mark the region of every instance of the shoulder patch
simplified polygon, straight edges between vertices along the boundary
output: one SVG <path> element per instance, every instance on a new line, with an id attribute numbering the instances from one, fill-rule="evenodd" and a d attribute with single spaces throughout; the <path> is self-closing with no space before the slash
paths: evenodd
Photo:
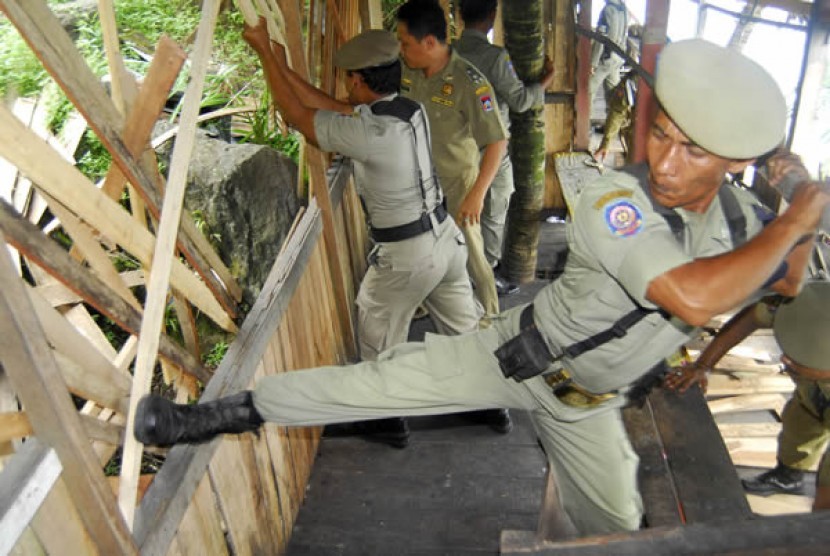
<path id="1" fill-rule="evenodd" d="M 492 99 L 490 95 L 487 95 L 479 97 L 479 101 L 483 111 L 486 112 L 491 112 L 494 108 Z"/>
<path id="2" fill-rule="evenodd" d="M 593 208 L 597 209 L 601 208 L 613 200 L 621 197 L 630 198 L 633 196 L 633 191 L 626 189 L 619 189 L 614 191 L 607 193 L 603 195 L 594 203 Z"/>
<path id="3" fill-rule="evenodd" d="M 632 202 L 627 200 L 620 200 L 607 204 L 604 209 L 604 216 L 607 225 L 612 234 L 618 237 L 629 237 L 635 235 L 642 229 L 643 222 L 642 212 L 638 206 Z"/>

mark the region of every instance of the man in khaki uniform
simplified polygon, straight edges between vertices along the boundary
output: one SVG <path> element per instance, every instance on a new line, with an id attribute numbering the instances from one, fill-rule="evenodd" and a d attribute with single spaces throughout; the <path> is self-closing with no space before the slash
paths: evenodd
<path id="1" fill-rule="evenodd" d="M 425 106 L 434 138 L 433 151 L 437 172 L 446 196 L 450 212 L 457 220 L 468 242 L 468 269 L 487 318 L 499 313 L 498 299 L 491 267 L 485 255 L 480 219 L 487 192 L 506 152 L 506 130 L 500 118 L 495 94 L 486 78 L 446 43 L 446 20 L 443 9 L 438 2 L 409 1 L 398 9 L 398 33 L 404 65 L 402 72 L 401 94 L 420 102 Z"/>
<path id="2" fill-rule="evenodd" d="M 440 185 L 433 168 L 429 124 L 421 104 L 398 96 L 400 73 L 399 45 L 394 34 L 379 30 L 366 31 L 340 47 L 334 58 L 335 65 L 345 71 L 350 102 L 340 102 L 309 84 L 287 66 L 282 46 L 273 45 L 279 55 L 272 55 L 267 34 L 262 25 L 245 30 L 245 37 L 260 54 L 275 102 L 288 122 L 298 128 L 310 141 L 326 151 L 344 154 L 353 160 L 356 186 L 369 220 L 374 245 L 369 256 L 370 265 L 357 294 L 359 354 L 364 361 L 375 361 L 379 354 L 394 345 L 406 341 L 412 317 L 419 305 L 425 304 L 439 333 L 457 334 L 477 329 L 481 313 L 475 300 L 466 267 L 467 254 L 462 234 L 446 210 Z M 376 424 L 370 428 L 396 447 L 404 447 L 409 433 L 404 422 L 395 420 Z"/>
<path id="3" fill-rule="evenodd" d="M 666 45 L 657 63 L 655 93 L 660 102 L 647 142 L 647 163 L 627 171 L 610 171 L 580 192 L 568 230 L 570 253 L 563 275 L 540 292 L 532 304 L 507 311 L 488 328 L 457 336 L 428 335 L 423 343 L 400 344 L 375 361 L 343 367 L 325 367 L 265 377 L 251 390 L 198 405 L 178 405 L 159 397 L 145 397 L 139 404 L 134 432 L 139 441 L 163 444 L 204 441 L 220 433 L 256 430 L 264 421 L 298 426 L 399 414 L 422 415 L 489 407 L 510 407 L 529 411 L 555 477 L 563 506 L 577 533 L 587 535 L 639 528 L 642 510 L 636 479 L 638 460 L 628 440 L 620 413 L 635 385 L 714 316 L 753 301 L 766 290 L 793 296 L 799 289 L 814 241 L 803 239 L 813 233 L 830 198 L 815 182 L 800 185 L 787 210 L 761 229 L 763 212 L 752 196 L 725 183 L 726 174 L 739 172 L 783 140 L 787 104 L 774 81 L 761 67 L 740 54 L 698 39 Z"/>
<path id="4" fill-rule="evenodd" d="M 497 14 L 498 0 L 461 0 L 460 13 L 465 27 L 461 36 L 453 46 L 461 56 L 474 64 L 484 75 L 493 87 L 499 107 L 500 116 L 508 131 L 510 126 L 509 112 L 522 113 L 533 107 L 543 106 L 544 101 L 544 91 L 552 82 L 554 74 L 552 62 L 546 58 L 544 73 L 538 83 L 525 84 L 518 77 L 505 49 L 490 43 L 487 35 L 492 30 Z M 501 259 L 505 225 L 510 198 L 514 190 L 513 170 L 510 155 L 506 153 L 488 192 L 481 217 L 481 225 L 486 258 L 494 269 L 497 293 L 503 296 L 518 291 L 518 287 L 505 279 L 496 268 Z"/>

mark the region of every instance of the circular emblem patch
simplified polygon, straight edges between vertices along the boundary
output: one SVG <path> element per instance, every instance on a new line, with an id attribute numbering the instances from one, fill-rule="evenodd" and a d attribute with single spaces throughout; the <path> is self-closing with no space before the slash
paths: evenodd
<path id="1" fill-rule="evenodd" d="M 607 225 L 613 234 L 619 237 L 625 237 L 634 235 L 642 228 L 642 214 L 639 208 L 635 205 L 628 201 L 622 200 L 609 205 L 605 209 L 605 217 Z"/>

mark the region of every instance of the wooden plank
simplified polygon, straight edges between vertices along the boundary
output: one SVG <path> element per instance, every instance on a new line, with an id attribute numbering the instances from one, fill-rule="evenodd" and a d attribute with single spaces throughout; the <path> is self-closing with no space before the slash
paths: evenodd
<path id="1" fill-rule="evenodd" d="M 521 549 L 511 553 L 540 556 L 577 556 L 592 555 L 625 556 L 699 554 L 731 554 L 736 555 L 769 554 L 793 556 L 815 553 L 818 547 L 824 548 L 830 544 L 830 511 L 800 515 L 731 520 L 697 523 L 686 526 L 651 528 L 633 532 L 583 538 L 564 542 L 539 544 L 528 538 L 510 539 L 517 544 L 525 542 Z"/>
<path id="2" fill-rule="evenodd" d="M 785 375 L 758 376 L 738 375 L 730 376 L 714 372 L 710 376 L 706 395 L 715 397 L 722 396 L 780 393 L 790 394 L 794 389 L 794 384 L 791 378 Z"/>
<path id="3" fill-rule="evenodd" d="M 50 275 L 62 281 L 67 287 L 81 296 L 85 301 L 110 318 L 120 327 L 134 335 L 138 334 L 141 326 L 141 313 L 115 294 L 108 286 L 82 266 L 70 258 L 68 254 L 53 241 L 46 237 L 34 226 L 20 217 L 9 204 L 0 200 L 0 228 L 8 240 L 24 253 L 26 257 L 46 269 Z M 212 375 L 201 363 L 165 334 L 160 341 L 159 352 L 172 363 L 206 383 Z"/>
<path id="4" fill-rule="evenodd" d="M 136 163 L 120 134 L 124 129 L 124 121 L 62 26 L 43 0 L 1 0 L 0 6 L 56 81 L 76 107 L 85 117 L 102 142 L 113 156 L 113 160 L 142 195 L 151 213 L 158 219 L 160 201 L 153 187 L 153 179 L 150 171 L 155 173 L 157 169 L 143 167 Z M 231 315 L 235 316 L 235 305 L 227 299 L 227 294 L 210 271 L 210 266 L 205 263 L 205 258 L 210 257 L 220 265 L 213 267 L 217 274 L 230 276 L 204 238 L 188 216 L 182 220 L 184 233 L 179 242 L 179 248 Z"/>
<path id="5" fill-rule="evenodd" d="M 280 554 L 274 530 L 279 520 L 276 514 L 277 506 L 272 503 L 273 485 L 270 492 L 259 471 L 253 435 L 230 435 L 222 439 L 219 447 L 209 465 L 209 472 L 215 495 L 221 508 L 226 529 L 226 534 L 236 556 L 252 556 L 256 554 Z M 268 457 L 268 450 L 260 450 L 263 456 Z"/>
<path id="6" fill-rule="evenodd" d="M 141 306 L 132 292 L 121 280 L 118 272 L 109 256 L 102 247 L 98 239 L 94 237 L 93 232 L 89 225 L 83 222 L 75 216 L 57 200 L 45 192 L 41 192 L 42 196 L 47 202 L 52 212 L 61 223 L 63 230 L 69 235 L 73 242 L 71 253 L 76 253 L 86 260 L 92 270 L 116 293 L 128 304 L 137 310 L 141 310 Z"/>
<path id="7" fill-rule="evenodd" d="M 63 379 L 72 392 L 105 406 L 122 412 L 126 410 L 124 400 L 130 391 L 131 378 L 114 367 L 110 360 L 101 353 L 54 309 L 31 288 L 25 288 L 32 311 L 32 316 L 38 319 L 46 338 L 54 349 L 53 357 L 59 365 Z"/>
<path id="8" fill-rule="evenodd" d="M 0 475 L 0 554 L 7 554 L 33 518 L 62 471 L 61 463 L 54 450 L 33 439 L 24 444 L 20 451 L 9 461 Z"/>
<path id="9" fill-rule="evenodd" d="M 222 520 L 211 489 L 209 476 L 205 475 L 199 484 L 177 530 L 176 539 L 178 547 L 178 553 L 184 556 L 223 556 L 229 554 L 227 544 L 224 538 Z"/>
<path id="10" fill-rule="evenodd" d="M 0 351 L 3 355 L 3 365 L 27 412 L 38 437 L 57 452 L 63 467 L 67 485 L 76 506 L 80 508 L 81 519 L 100 552 L 112 554 L 134 554 L 138 551 L 124 521 L 120 518 L 115 500 L 107 486 L 99 465 L 90 452 L 87 439 L 60 372 L 20 280 L 16 275 L 8 256 L 0 256 Z M 5 241 L 1 233 L 0 240 Z"/>
<path id="11" fill-rule="evenodd" d="M 198 27 L 192 60 L 190 78 L 185 94 L 180 119 L 180 128 L 186 131 L 178 136 L 171 158 L 171 164 L 152 262 L 139 341 L 139 346 L 135 366 L 127 425 L 127 430 L 133 430 L 135 413 L 140 398 L 150 391 L 153 369 L 155 365 L 173 264 L 177 237 L 182 212 L 190 158 L 195 144 L 196 123 L 211 50 L 211 43 L 220 5 L 220 0 L 205 0 L 201 19 Z M 131 435 L 127 435 L 123 448 L 119 504 L 128 524 L 132 524 L 135 511 L 135 500 L 142 449 L 142 445 Z"/>
<path id="12" fill-rule="evenodd" d="M 114 201 L 101 195 L 97 188 L 76 168 L 65 161 L 52 149 L 25 127 L 4 108 L 0 105 L 0 127 L 3 131 L 4 138 L 0 143 L 0 156 L 4 156 L 15 162 L 23 173 L 29 175 L 38 188 L 50 194 L 82 219 L 92 222 L 108 237 L 136 256 L 144 264 L 149 265 L 154 247 L 154 238 L 149 232 L 130 220 L 124 218 L 124 209 Z M 209 290 L 194 274 L 179 261 L 175 259 L 171 281 L 176 289 L 187 294 L 189 299 L 218 324 L 227 330 L 234 331 L 236 327 Z"/>
<path id="13" fill-rule="evenodd" d="M 134 99 L 135 91 L 134 83 L 129 82 L 134 80 L 128 73 L 121 56 L 119 40 L 113 4 L 112 0 L 98 0 L 98 14 L 109 71 L 111 88 L 111 96 L 117 108 L 121 114 L 126 114 L 127 107 L 131 106 Z"/>
<path id="14" fill-rule="evenodd" d="M 48 494 L 32 523 L 31 527 L 48 554 L 99 554 L 98 549 L 86 530 L 68 489 L 65 480 L 61 476 Z"/>
<path id="15" fill-rule="evenodd" d="M 652 392 L 648 397 L 672 474 L 673 480 L 682 509 L 682 520 L 686 523 L 742 518 L 748 518 L 751 514 L 742 487 L 714 421 L 699 389 L 691 389 L 681 396 L 663 389 Z"/>
<path id="16" fill-rule="evenodd" d="M 781 394 L 749 394 L 751 395 L 734 396 L 711 401 L 708 402 L 710 412 L 714 415 L 730 412 L 734 412 L 764 409 L 773 410 L 780 414 L 783 407 L 786 402 L 786 397 Z"/>
<path id="17" fill-rule="evenodd" d="M 759 515 L 774 516 L 788 514 L 802 514 L 811 512 L 813 500 L 807 496 L 798 496 L 794 495 L 778 494 L 766 497 L 748 494 L 747 498 L 753 512 Z"/>
<path id="18" fill-rule="evenodd" d="M 649 527 L 681 525 L 682 521 L 681 507 L 661 439 L 657 430 L 650 402 L 647 399 L 641 408 L 632 406 L 623 410 L 622 415 L 631 443 L 640 460 L 638 471 L 638 483 L 644 506 L 644 518 Z"/>
<path id="19" fill-rule="evenodd" d="M 722 436 L 726 440 L 732 438 L 755 437 L 777 437 L 781 430 L 781 423 L 717 423 L 718 428 Z"/>
<path id="20" fill-rule="evenodd" d="M 0 413 L 0 442 L 7 442 L 11 440 L 29 436 L 34 433 L 25 411 L 14 412 Z M 81 415 L 81 421 L 88 436 L 92 439 L 102 440 L 114 445 L 119 445 L 123 434 L 123 428 L 100 420 L 92 416 Z"/>

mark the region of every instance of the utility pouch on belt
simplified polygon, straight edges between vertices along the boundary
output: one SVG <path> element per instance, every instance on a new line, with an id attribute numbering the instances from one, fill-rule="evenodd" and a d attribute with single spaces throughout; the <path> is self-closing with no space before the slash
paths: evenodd
<path id="1" fill-rule="evenodd" d="M 547 369 L 555 359 L 550 353 L 545 341 L 533 322 L 532 305 L 528 305 L 522 312 L 520 319 L 520 331 L 518 335 L 502 345 L 494 352 L 499 362 L 500 368 L 506 378 L 512 378 L 519 382 L 540 374 Z"/>

